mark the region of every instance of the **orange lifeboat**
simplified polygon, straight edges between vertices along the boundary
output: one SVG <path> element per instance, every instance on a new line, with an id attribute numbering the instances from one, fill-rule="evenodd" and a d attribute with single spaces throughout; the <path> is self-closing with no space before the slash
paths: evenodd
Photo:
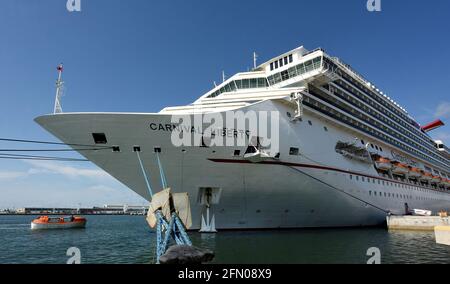
<path id="1" fill-rule="evenodd" d="M 433 174 L 431 181 L 431 182 L 435 183 L 439 183 L 441 179 L 440 176 L 434 175 Z"/>
<path id="2" fill-rule="evenodd" d="M 391 169 L 392 167 L 391 161 L 387 158 L 381 157 L 379 156 L 374 159 L 374 162 L 377 169 L 386 171 Z"/>
<path id="3" fill-rule="evenodd" d="M 433 176 L 431 173 L 427 172 L 423 172 L 422 177 L 421 175 L 421 180 L 428 181 L 432 180 Z"/>
<path id="4" fill-rule="evenodd" d="M 41 216 L 31 222 L 31 229 L 35 230 L 48 229 L 63 229 L 80 228 L 84 228 L 87 222 L 86 218 L 69 216 L 70 217 L 55 217 Z"/>
<path id="5" fill-rule="evenodd" d="M 409 173 L 409 169 L 408 165 L 405 164 L 400 162 L 393 162 L 393 166 L 392 171 L 394 174 L 401 175 L 405 175 Z"/>
<path id="6" fill-rule="evenodd" d="M 445 183 L 444 183 L 446 187 L 450 187 L 450 179 L 445 179 Z"/>
<path id="7" fill-rule="evenodd" d="M 415 167 L 410 167 L 409 176 L 412 177 L 418 178 L 422 176 L 422 173 L 420 169 Z"/>

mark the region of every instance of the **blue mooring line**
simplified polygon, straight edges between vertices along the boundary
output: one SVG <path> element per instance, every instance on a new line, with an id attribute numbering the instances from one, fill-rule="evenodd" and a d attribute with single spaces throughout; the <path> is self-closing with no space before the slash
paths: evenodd
<path id="1" fill-rule="evenodd" d="M 138 159 L 144 178 L 145 181 L 149 192 L 151 197 L 153 197 L 153 192 L 150 185 L 149 180 L 146 173 L 144 168 L 143 165 L 142 161 L 140 157 L 140 155 L 138 151 L 136 151 Z"/>
<path id="2" fill-rule="evenodd" d="M 173 238 L 178 245 L 187 245 L 192 246 L 192 242 L 187 234 L 183 225 L 176 212 L 171 213 L 171 218 L 169 222 L 165 219 L 160 209 L 155 212 L 157 218 L 156 235 L 157 242 L 156 253 L 156 263 L 159 264 L 160 262 L 160 258 L 166 251 L 171 238 Z M 153 198 L 153 194 L 148 177 L 146 173 L 140 156 L 139 151 L 136 151 L 140 167 L 146 183 L 147 187 L 152 198 Z M 166 179 L 159 156 L 158 152 L 156 152 L 157 159 L 160 172 L 163 189 L 167 188 L 167 183 Z M 163 233 L 163 227 L 166 230 Z"/>
<path id="3" fill-rule="evenodd" d="M 160 172 L 162 186 L 164 189 L 167 188 L 167 183 L 163 168 L 160 160 L 159 154 L 157 151 L 156 153 L 158 164 L 158 165 Z"/>

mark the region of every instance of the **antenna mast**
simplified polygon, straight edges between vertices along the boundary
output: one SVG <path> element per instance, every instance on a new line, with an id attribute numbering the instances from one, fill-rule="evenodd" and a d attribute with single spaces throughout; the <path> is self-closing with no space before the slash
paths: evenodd
<path id="1" fill-rule="evenodd" d="M 254 69 L 258 68 L 257 67 L 257 60 L 258 56 L 255 51 L 254 53 L 253 51 L 253 57 L 254 65 Z"/>
<path id="2" fill-rule="evenodd" d="M 63 93 L 63 86 L 64 82 L 62 80 L 62 75 L 63 67 L 62 63 L 57 66 L 58 76 L 58 78 L 56 82 L 56 94 L 54 108 L 54 114 L 62 113 L 62 109 L 60 101 Z"/>

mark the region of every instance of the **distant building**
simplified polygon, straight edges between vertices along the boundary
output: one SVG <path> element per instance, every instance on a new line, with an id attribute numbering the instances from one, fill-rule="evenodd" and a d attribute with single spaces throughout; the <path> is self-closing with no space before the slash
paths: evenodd
<path id="1" fill-rule="evenodd" d="M 26 208 L 28 207 L 16 209 L 14 214 L 37 215 L 93 215 L 97 214 L 102 215 L 143 215 L 147 213 L 148 208 L 144 206 L 138 206 L 116 205 L 106 205 L 102 207 L 84 208 Z"/>

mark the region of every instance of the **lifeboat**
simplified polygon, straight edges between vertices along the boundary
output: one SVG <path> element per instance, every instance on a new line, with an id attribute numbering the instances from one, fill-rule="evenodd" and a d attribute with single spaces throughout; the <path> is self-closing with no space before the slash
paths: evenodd
<path id="1" fill-rule="evenodd" d="M 415 209 L 414 210 L 413 209 L 414 215 L 419 216 L 430 216 L 432 215 L 432 211 L 428 210 L 419 209 Z"/>
<path id="2" fill-rule="evenodd" d="M 425 181 L 429 181 L 432 180 L 433 176 L 431 173 L 427 172 L 423 172 L 423 173 L 420 179 Z"/>
<path id="3" fill-rule="evenodd" d="M 409 169 L 408 165 L 398 162 L 394 162 L 393 165 L 392 171 L 394 174 L 401 175 L 405 175 L 409 173 Z"/>
<path id="4" fill-rule="evenodd" d="M 374 159 L 374 162 L 377 169 L 386 171 L 391 169 L 392 167 L 391 161 L 389 159 L 382 157 L 378 157 Z"/>
<path id="5" fill-rule="evenodd" d="M 66 217 L 55 217 L 41 216 L 31 222 L 31 230 L 56 229 L 64 229 L 81 228 L 85 228 L 87 220 L 82 217 L 72 217 L 74 216 Z"/>
<path id="6" fill-rule="evenodd" d="M 415 167 L 410 167 L 409 176 L 412 177 L 418 178 L 422 176 L 422 173 L 420 169 Z"/>
<path id="7" fill-rule="evenodd" d="M 431 181 L 431 182 L 435 183 L 439 183 L 441 179 L 439 176 L 433 175 Z"/>

